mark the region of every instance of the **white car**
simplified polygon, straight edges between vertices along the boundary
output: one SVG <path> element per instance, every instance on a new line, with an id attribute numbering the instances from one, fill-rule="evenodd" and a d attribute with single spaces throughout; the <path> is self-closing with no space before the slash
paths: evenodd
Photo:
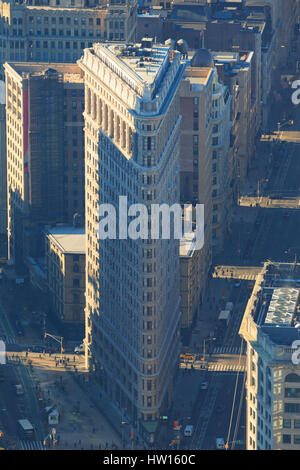
<path id="1" fill-rule="evenodd" d="M 75 346 L 74 353 L 79 354 L 83 354 L 85 350 L 84 346 L 83 342 L 82 344 L 76 347 Z"/>
<path id="2" fill-rule="evenodd" d="M 224 438 L 216 438 L 216 448 L 220 450 L 226 449 L 225 448 L 225 443 Z"/>
<path id="3" fill-rule="evenodd" d="M 193 425 L 186 425 L 184 431 L 184 436 L 187 437 L 191 437 L 193 435 L 193 431 L 194 429 Z"/>
<path id="4" fill-rule="evenodd" d="M 201 390 L 206 390 L 208 387 L 208 382 L 205 381 L 201 383 Z"/>

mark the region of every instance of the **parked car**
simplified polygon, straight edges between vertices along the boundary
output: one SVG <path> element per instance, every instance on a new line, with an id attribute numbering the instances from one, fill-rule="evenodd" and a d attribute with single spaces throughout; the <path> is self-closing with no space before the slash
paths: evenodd
<path id="1" fill-rule="evenodd" d="M 208 387 L 208 382 L 204 381 L 201 383 L 201 390 L 206 390 Z"/>

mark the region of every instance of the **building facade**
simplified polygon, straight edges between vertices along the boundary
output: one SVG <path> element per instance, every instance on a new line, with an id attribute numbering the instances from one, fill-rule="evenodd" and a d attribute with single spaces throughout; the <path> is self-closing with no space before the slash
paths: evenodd
<path id="1" fill-rule="evenodd" d="M 40 257 L 44 249 L 42 230 L 44 224 L 62 222 L 71 223 L 74 213 L 84 214 L 83 120 L 82 116 L 83 90 L 83 83 L 80 70 L 76 64 L 35 64 L 14 63 L 5 65 L 6 77 L 6 98 L 7 176 L 8 256 L 10 264 L 22 264 L 27 256 Z"/>
<path id="2" fill-rule="evenodd" d="M 97 211 L 102 203 L 119 204 L 119 195 L 128 197 L 128 204 L 137 203 L 143 204 L 150 211 L 153 204 L 165 203 L 169 205 L 180 202 L 179 176 L 179 142 L 180 134 L 179 85 L 184 69 L 181 54 L 164 45 L 154 44 L 150 38 L 139 44 L 124 46 L 120 44 L 97 44 L 91 49 L 86 49 L 79 64 L 84 73 L 86 102 L 85 109 L 86 183 L 86 228 L 87 244 L 86 257 L 86 341 L 88 365 L 96 370 L 102 389 L 120 409 L 126 409 L 129 416 L 144 429 L 147 422 L 157 423 L 161 411 L 171 402 L 172 384 L 179 351 L 180 311 L 179 264 L 179 239 L 130 238 L 104 239 L 96 237 L 99 230 L 99 219 Z M 149 221 L 148 230 L 153 223 Z"/>
<path id="3" fill-rule="evenodd" d="M 231 119 L 232 123 L 230 149 L 230 161 L 229 165 L 230 171 L 230 183 L 234 198 L 236 201 L 239 193 L 239 188 L 245 184 L 255 147 L 255 132 L 253 112 L 253 108 L 251 104 L 251 83 L 253 52 L 222 52 L 224 53 L 213 52 L 214 62 L 218 72 L 219 80 L 223 83 L 228 86 L 232 97 L 231 112 Z"/>
<path id="4" fill-rule="evenodd" d="M 46 248 L 45 251 L 45 262 L 47 285 L 51 305 L 55 314 L 62 322 L 70 324 L 84 324 L 85 318 L 84 310 L 85 306 L 85 234 L 83 228 L 62 226 L 53 228 L 48 230 L 45 237 Z"/>
<path id="5" fill-rule="evenodd" d="M 201 272 L 202 268 L 201 259 L 201 250 L 197 250 L 196 247 L 195 234 L 192 232 L 185 235 L 185 236 L 180 242 L 180 286 L 181 308 L 181 329 L 191 329 L 195 323 L 199 310 L 200 296 L 203 290 L 201 282 L 202 281 Z"/>
<path id="6" fill-rule="evenodd" d="M 205 222 L 204 245 L 197 257 L 199 264 L 199 284 L 197 294 L 200 306 L 204 299 L 208 280 L 208 275 L 212 261 L 212 221 L 213 215 L 212 192 L 212 178 L 217 170 L 216 160 L 212 161 L 212 121 L 211 117 L 213 85 L 213 76 L 216 72 L 210 63 L 200 67 L 195 65 L 186 67 L 180 90 L 180 109 L 182 117 L 181 128 L 180 167 L 181 197 L 182 203 L 197 203 L 204 204 L 204 218 Z"/>
<path id="7" fill-rule="evenodd" d="M 95 42 L 106 40 L 119 40 L 129 41 L 135 39 L 136 21 L 136 0 L 113 0 L 109 2 L 94 0 L 31 0 L 24 2 L 16 0 L 0 1 L 0 65 L 7 61 L 26 62 L 74 62 L 81 57 L 83 49 L 90 46 Z"/>
<path id="8" fill-rule="evenodd" d="M 232 98 L 228 86 L 220 81 L 211 53 L 203 48 L 190 55 L 189 65 L 186 69 L 181 88 L 182 133 L 181 138 L 181 184 L 182 200 L 193 202 L 197 201 L 204 204 L 205 220 L 205 228 L 202 267 L 202 282 L 204 295 L 208 272 L 211 266 L 212 256 L 222 250 L 225 235 L 230 227 L 230 212 L 232 201 L 230 186 L 230 139 L 232 123 L 231 118 L 231 104 Z"/>
<path id="9" fill-rule="evenodd" d="M 7 235 L 7 186 L 6 151 L 6 121 L 5 106 L 6 108 L 5 99 L 5 85 L 3 81 L 0 84 L 1 89 L 0 92 L 0 142 L 0 235 Z"/>

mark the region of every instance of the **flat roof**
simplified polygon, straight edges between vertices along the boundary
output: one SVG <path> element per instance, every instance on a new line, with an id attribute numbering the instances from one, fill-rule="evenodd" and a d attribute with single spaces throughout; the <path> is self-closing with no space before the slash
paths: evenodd
<path id="1" fill-rule="evenodd" d="M 272 324 L 284 326 L 290 326 L 292 322 L 296 309 L 297 303 L 299 296 L 299 289 L 284 287 L 279 288 L 274 288 L 271 299 L 264 323 L 265 324 Z"/>
<path id="2" fill-rule="evenodd" d="M 60 227 L 55 227 L 47 230 L 47 236 L 56 242 L 57 245 L 59 245 L 61 250 L 66 253 L 78 253 L 85 254 L 86 249 L 85 246 L 85 229 L 71 226 L 62 226 Z"/>
<path id="3" fill-rule="evenodd" d="M 65 63 L 57 63 L 53 62 L 47 63 L 39 62 L 19 62 L 7 61 L 6 63 L 22 77 L 22 74 L 30 74 L 30 76 L 42 76 L 47 70 L 52 71 L 56 71 L 61 75 L 64 82 L 70 82 L 83 83 L 83 74 L 80 68 L 77 64 Z"/>
<path id="4" fill-rule="evenodd" d="M 122 64 L 133 72 L 139 80 L 146 84 L 151 85 L 155 82 L 166 60 L 170 53 L 170 47 L 166 45 L 151 43 L 151 38 L 144 38 L 149 41 L 149 46 L 142 47 L 142 43 L 131 44 L 119 43 L 102 43 L 101 46 L 117 57 Z"/>

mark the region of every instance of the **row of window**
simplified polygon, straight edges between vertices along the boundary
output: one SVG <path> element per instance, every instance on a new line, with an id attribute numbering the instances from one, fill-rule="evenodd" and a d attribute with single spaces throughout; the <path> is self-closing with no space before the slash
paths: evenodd
<path id="1" fill-rule="evenodd" d="M 83 25 L 90 24 L 88 25 L 93 25 L 94 23 L 94 18 L 90 17 L 88 19 L 84 17 L 80 19 L 76 17 L 73 18 L 69 17 L 60 17 L 52 16 L 51 19 L 51 24 L 70 25 L 71 25 L 72 22 L 74 25 L 78 25 L 79 23 Z M 40 17 L 36 17 L 30 16 L 29 19 L 29 23 L 32 24 L 34 23 L 34 19 L 37 24 L 41 24 L 42 22 L 42 18 Z M 43 19 L 43 24 L 50 24 L 50 17 L 44 16 Z M 100 18 L 96 18 L 95 24 L 98 25 L 102 24 L 101 23 L 101 19 Z M 22 24 L 22 20 L 20 17 L 18 20 L 18 24 Z M 13 24 L 17 24 L 16 21 L 17 21 L 14 17 L 13 22 Z"/>
<path id="2" fill-rule="evenodd" d="M 292 444 L 300 445 L 300 434 L 293 434 L 295 435 L 287 434 L 283 434 L 282 437 L 282 443 L 285 444 L 289 444 L 294 443 Z"/>
<path id="3" fill-rule="evenodd" d="M 72 30 L 68 30 L 52 28 L 51 29 L 45 28 L 42 33 L 42 29 L 37 29 L 35 33 L 33 29 L 28 29 L 28 34 L 31 36 L 58 36 L 62 37 L 64 36 L 69 37 L 73 36 L 76 37 L 80 36 L 84 37 L 88 35 L 88 36 L 93 37 L 98 36 L 96 37 L 101 37 L 101 31 L 96 29 L 96 33 L 93 29 L 87 31 L 86 29 L 82 29 L 80 30 L 76 29 Z M 23 36 L 20 30 L 18 33 L 19 36 Z M 15 31 L 14 35 L 17 35 Z"/>

